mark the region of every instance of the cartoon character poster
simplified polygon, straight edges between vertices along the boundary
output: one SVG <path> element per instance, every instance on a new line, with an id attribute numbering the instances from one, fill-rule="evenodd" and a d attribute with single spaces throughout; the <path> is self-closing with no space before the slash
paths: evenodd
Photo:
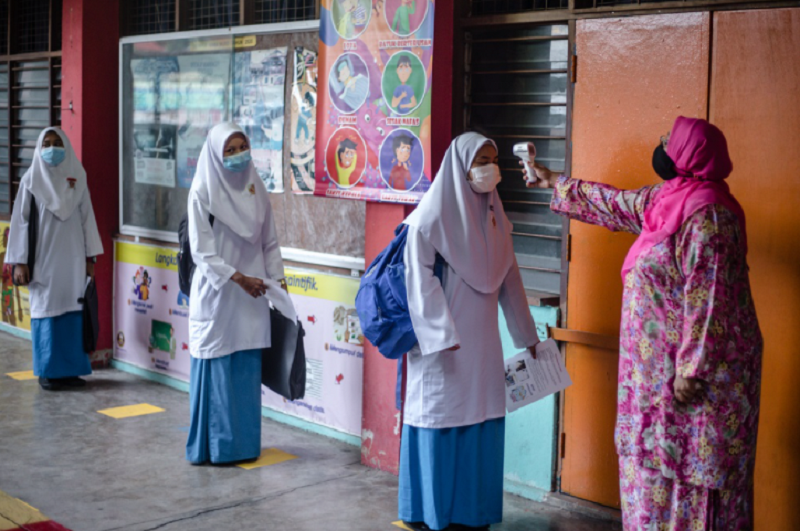
<path id="1" fill-rule="evenodd" d="M 314 177 L 315 169 L 314 165 L 316 134 L 317 87 L 317 53 L 302 47 L 296 47 L 294 57 L 295 77 L 292 89 L 291 100 L 291 110 L 290 163 L 292 175 L 291 184 L 292 192 L 300 194 L 312 194 L 314 190 Z"/>
<path id="2" fill-rule="evenodd" d="M 382 202 L 417 203 L 431 185 L 430 135 L 434 0 L 321 0 L 320 41 L 315 170 L 315 195 Z"/>
<path id="3" fill-rule="evenodd" d="M 0 247 L 0 260 L 2 292 L 0 303 L 1 322 L 12 327 L 27 330 L 31 330 L 30 315 L 30 295 L 27 287 L 15 286 L 13 282 L 13 265 L 4 263 L 10 230 L 10 224 L 6 222 L 0 222 L 0 233 L 2 233 L 2 241 Z"/>
<path id="4" fill-rule="evenodd" d="M 274 193 L 284 192 L 283 173 L 284 99 L 286 71 L 287 46 L 264 50 L 240 51 L 235 54 L 234 121 L 246 131 L 251 143 L 251 152 L 254 164 L 268 191 Z"/>

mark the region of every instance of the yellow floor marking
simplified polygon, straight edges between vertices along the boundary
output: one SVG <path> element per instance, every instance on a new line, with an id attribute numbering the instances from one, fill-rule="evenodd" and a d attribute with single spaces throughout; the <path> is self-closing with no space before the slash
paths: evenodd
<path id="1" fill-rule="evenodd" d="M 150 414 L 166 411 L 162 408 L 145 403 L 111 408 L 98 411 L 100 413 L 116 419 L 120 419 L 125 418 Z"/>
<path id="2" fill-rule="evenodd" d="M 50 520 L 36 509 L 23 501 L 10 496 L 4 492 L 0 491 L 0 520 L 0 531 L 15 529 L 19 528 L 23 525 L 41 522 Z"/>
<path id="3" fill-rule="evenodd" d="M 412 529 L 408 527 L 401 521 L 396 521 L 391 524 L 401 529 L 403 529 L 409 531 L 413 531 Z"/>
<path id="4" fill-rule="evenodd" d="M 18 381 L 33 380 L 37 379 L 32 370 L 27 371 L 23 371 L 7 373 L 6 375 Z"/>
<path id="5" fill-rule="evenodd" d="M 276 464 L 287 461 L 292 460 L 298 457 L 275 448 L 263 449 L 260 456 L 255 462 L 236 465 L 239 467 L 248 470 Z"/>

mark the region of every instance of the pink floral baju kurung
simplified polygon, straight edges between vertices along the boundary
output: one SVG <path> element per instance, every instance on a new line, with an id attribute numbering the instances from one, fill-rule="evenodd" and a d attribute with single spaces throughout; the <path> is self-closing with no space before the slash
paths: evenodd
<path id="1" fill-rule="evenodd" d="M 762 340 L 750 289 L 745 248 L 738 218 L 723 206 L 711 204 L 693 213 L 675 234 L 642 253 L 624 279 L 624 294 L 621 320 L 618 407 L 615 441 L 620 463 L 621 497 L 625 530 L 661 530 L 752 530 L 753 476 L 759 408 Z M 560 177 L 551 204 L 554 211 L 579 221 L 640 235 L 645 211 L 663 185 L 627 191 L 601 184 Z M 705 396 L 694 404 L 684 406 L 675 400 L 673 385 L 676 375 L 705 382 Z"/>

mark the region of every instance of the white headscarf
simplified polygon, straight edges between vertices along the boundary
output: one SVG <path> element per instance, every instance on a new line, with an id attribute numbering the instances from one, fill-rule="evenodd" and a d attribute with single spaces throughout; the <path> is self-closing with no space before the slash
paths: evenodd
<path id="1" fill-rule="evenodd" d="M 72 147 L 69 139 L 59 127 L 48 127 L 41 132 L 37 141 L 31 166 L 24 175 L 21 181 L 21 186 L 27 188 L 41 205 L 62 221 L 69 219 L 81 200 L 87 185 L 86 173 L 81 163 L 78 159 Z M 65 160 L 57 166 L 51 166 L 42 159 L 42 143 L 46 134 L 52 130 L 62 139 L 65 151 Z"/>
<path id="2" fill-rule="evenodd" d="M 192 185 L 192 192 L 214 217 L 250 243 L 255 243 L 261 235 L 264 221 L 270 210 L 270 203 L 266 189 L 252 162 L 244 172 L 235 172 L 225 169 L 223 162 L 223 153 L 226 142 L 233 134 L 242 134 L 250 145 L 249 139 L 238 125 L 229 122 L 216 125 L 209 132 L 208 137 L 200 153 L 195 176 Z"/>
<path id="3" fill-rule="evenodd" d="M 499 289 L 514 261 L 513 246 L 511 237 L 512 225 L 505 213 L 497 191 L 481 194 L 474 192 L 466 179 L 471 166 L 479 150 L 488 143 L 496 147 L 493 141 L 477 133 L 465 133 L 454 140 L 448 149 L 436 178 L 416 209 L 405 221 L 407 225 L 417 228 L 428 240 L 462 279 L 474 289 L 483 293 L 492 293 Z M 493 215 L 496 225 L 492 222 Z"/>

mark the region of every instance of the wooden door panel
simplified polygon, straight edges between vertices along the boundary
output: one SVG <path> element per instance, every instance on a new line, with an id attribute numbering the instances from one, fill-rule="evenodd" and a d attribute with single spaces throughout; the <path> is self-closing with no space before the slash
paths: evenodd
<path id="1" fill-rule="evenodd" d="M 572 131 L 572 165 L 574 177 L 608 183 L 625 189 L 656 183 L 658 179 L 651 166 L 652 151 L 661 135 L 669 131 L 677 115 L 706 118 L 707 109 L 710 31 L 710 15 L 705 12 L 580 21 L 576 24 L 577 82 L 575 86 Z M 617 461 L 613 440 L 613 431 L 616 409 L 617 353 L 595 347 L 567 345 L 567 362 L 575 383 L 565 392 L 564 409 L 565 453 L 561 470 L 562 492 L 610 506 L 619 507 Z M 618 335 L 622 287 L 620 271 L 624 257 L 634 238 L 575 222 L 571 224 L 572 256 L 569 275 L 567 325 L 570 329 L 605 335 Z"/>
<path id="2" fill-rule="evenodd" d="M 756 471 L 756 530 L 797 529 L 796 495 L 800 488 L 800 456 L 797 451 L 800 434 L 800 417 L 797 413 L 800 400 L 800 331 L 796 320 L 800 311 L 800 105 L 800 8 L 715 13 L 710 110 L 710 117 L 725 133 L 735 169 L 729 180 L 733 192 L 742 204 L 747 218 L 750 276 L 759 319 L 765 341 L 758 449 Z"/>

